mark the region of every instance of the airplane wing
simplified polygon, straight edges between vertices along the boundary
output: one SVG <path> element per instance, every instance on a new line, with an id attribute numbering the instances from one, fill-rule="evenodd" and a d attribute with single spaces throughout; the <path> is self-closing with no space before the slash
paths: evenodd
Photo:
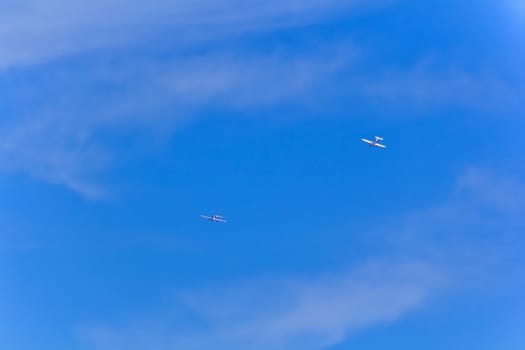
<path id="1" fill-rule="evenodd" d="M 363 138 L 362 140 L 361 138 L 362 141 L 370 145 L 371 145 L 375 144 L 371 141 Z"/>
<path id="2" fill-rule="evenodd" d="M 378 143 L 377 142 L 374 146 L 381 148 L 386 148 L 386 146 Z"/>
<path id="3" fill-rule="evenodd" d="M 227 221 L 228 220 L 219 219 L 215 219 L 215 221 L 223 223 L 226 223 Z"/>

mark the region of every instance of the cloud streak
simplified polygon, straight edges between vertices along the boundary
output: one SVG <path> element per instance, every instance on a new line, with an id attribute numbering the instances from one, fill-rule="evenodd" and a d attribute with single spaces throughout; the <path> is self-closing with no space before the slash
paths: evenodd
<path id="1" fill-rule="evenodd" d="M 519 177 L 504 176 L 485 168 L 472 167 L 466 170 L 459 178 L 449 198 L 442 203 L 431 207 L 413 211 L 400 222 L 391 224 L 399 229 L 394 234 L 381 231 L 382 237 L 387 237 L 386 249 L 400 256 L 411 256 L 417 259 L 428 259 L 449 272 L 451 280 L 468 288 L 485 281 L 487 286 L 499 286 L 492 288 L 485 288 L 477 291 L 489 294 L 498 288 L 502 288 L 516 280 L 519 268 L 523 263 L 521 251 L 525 248 L 522 233 L 525 229 L 524 211 L 525 185 Z"/>
<path id="2" fill-rule="evenodd" d="M 0 171 L 22 171 L 49 182 L 63 185 L 90 198 L 100 198 L 106 195 L 99 177 L 119 164 L 113 161 L 123 157 L 102 140 L 101 135 L 108 135 L 116 139 L 132 135 L 143 137 L 159 132 L 169 136 L 186 120 L 197 117 L 210 108 L 242 113 L 288 105 L 299 111 L 320 110 L 328 103 L 334 107 L 340 100 L 355 101 L 362 107 L 392 109 L 401 109 L 403 113 L 424 112 L 437 108 L 462 107 L 475 109 L 512 110 L 523 104 L 521 89 L 497 79 L 480 78 L 460 72 L 438 74 L 442 70 L 418 67 L 405 72 L 364 76 L 359 71 L 362 51 L 346 43 L 319 45 L 316 50 L 296 52 L 283 48 L 263 53 L 252 50 L 209 50 L 203 53 L 179 55 L 166 59 L 148 58 L 129 59 L 112 65 L 104 61 L 78 67 L 65 68 L 60 65 L 51 69 L 50 74 L 56 79 L 43 81 L 38 87 L 42 94 L 26 99 L 24 115 L 17 115 L 0 125 Z M 33 96 L 30 82 L 21 85 L 30 86 L 27 96 Z M 352 108 L 345 111 L 351 117 Z"/>
<path id="3" fill-rule="evenodd" d="M 359 101 L 359 105 L 374 108 L 401 108 L 403 112 L 424 111 L 452 105 L 478 109 L 489 108 L 513 108 L 522 103 L 519 90 L 498 80 L 486 80 L 460 73 L 440 76 L 435 72 L 418 68 L 404 74 L 364 77 L 358 71 L 361 50 L 349 45 L 324 45 L 314 51 L 295 53 L 289 50 L 278 50 L 265 54 L 241 50 L 211 51 L 201 54 L 177 56 L 167 60 L 147 59 L 132 59 L 116 65 L 97 63 L 83 67 L 79 74 L 76 66 L 68 70 L 61 67 L 55 68 L 57 79 L 46 81 L 38 87 L 47 97 L 36 101 L 26 100 L 28 112 L 0 125 L 0 171 L 22 171 L 49 182 L 63 185 L 90 198 L 102 198 L 105 194 L 99 177 L 119 164 L 113 161 L 122 157 L 102 140 L 100 134 L 119 139 L 131 134 L 146 137 L 157 131 L 169 136 L 187 119 L 194 118 L 209 109 L 224 109 L 235 112 L 247 112 L 286 105 L 294 106 L 296 110 L 308 111 L 327 104 L 336 105 L 340 99 Z M 97 91 L 110 91 L 102 95 Z M 351 109 L 345 113 L 352 115 Z"/>
<path id="4" fill-rule="evenodd" d="M 89 134 L 91 130 L 68 124 L 75 121 L 66 121 L 53 117 L 45 118 L 36 118 L 2 131 L 2 140 L 0 144 L 0 169 L 4 171 L 23 171 L 28 173 L 32 176 L 52 183 L 62 185 L 91 199 L 99 199 L 103 197 L 104 193 L 103 189 L 97 185 L 93 181 L 99 171 L 109 163 L 108 154 L 92 141 Z"/>
<path id="5" fill-rule="evenodd" d="M 397 69 L 373 75 L 362 81 L 362 94 L 373 100 L 378 101 L 382 104 L 406 111 L 425 111 L 442 108 L 458 107 L 481 111 L 503 112 L 512 115 L 524 107 L 525 85 L 518 83 L 511 83 L 491 74 L 471 74 L 459 69 L 430 67 L 425 61 L 407 70 L 401 70 Z"/>
<path id="6" fill-rule="evenodd" d="M 401 319 L 443 297 L 453 298 L 455 293 L 468 290 L 470 295 L 492 296 L 503 290 L 516 290 L 515 294 L 505 294 L 520 299 L 519 289 L 525 281 L 520 274 L 523 258 L 523 200 L 525 193 L 523 182 L 517 178 L 506 177 L 482 168 L 470 168 L 460 175 L 449 199 L 428 208 L 407 213 L 401 220 L 376 227 L 366 233 L 383 252 L 375 252 L 375 256 L 385 256 L 381 259 L 369 257 L 345 270 L 321 273 L 314 277 L 286 276 L 282 278 L 256 279 L 177 292 L 175 301 L 162 306 L 162 311 L 148 313 L 117 323 L 84 324 L 80 329 L 80 337 L 89 350 L 131 350 L 145 348 L 157 350 L 225 348 L 235 350 L 313 350 L 326 349 L 341 343 L 361 331 Z M 507 198 L 510 203 L 502 202 L 500 198 Z"/>
<path id="7" fill-rule="evenodd" d="M 350 334 L 378 324 L 392 322 L 424 304 L 443 284 L 443 276 L 431 266 L 417 262 L 373 261 L 340 274 L 325 276 L 315 279 L 291 279 L 255 281 L 228 288 L 209 289 L 203 292 L 184 293 L 179 299 L 181 304 L 201 326 L 189 329 L 179 328 L 174 324 L 171 328 L 153 321 L 116 329 L 93 327 L 83 329 L 82 334 L 95 350 L 139 349 L 145 347 L 157 350 L 186 349 L 190 350 L 207 349 L 211 347 L 245 350 L 304 349 L 322 349 L 341 342 Z"/>
<path id="8" fill-rule="evenodd" d="M 274 106 L 304 99 L 312 95 L 314 89 L 325 84 L 343 67 L 351 60 L 352 51 L 335 49 L 335 54 L 328 57 L 324 54 L 312 53 L 304 55 L 295 55 L 288 52 L 271 54 L 262 56 L 246 53 L 219 52 L 175 58 L 166 62 L 151 60 L 125 62 L 124 66 L 93 65 L 83 68 L 82 74 L 57 68 L 57 79 L 45 81 L 39 88 L 47 95 L 45 99 L 28 100 L 25 114 L 8 120 L 0 125 L 0 171 L 22 171 L 49 182 L 63 185 L 92 199 L 102 198 L 105 194 L 97 179 L 104 171 L 118 165 L 113 161 L 118 158 L 112 148 L 100 135 L 109 135 L 113 141 L 132 135 L 147 136 L 158 132 L 170 135 L 183 121 L 200 113 L 208 107 L 239 110 Z M 109 90 L 111 94 L 103 95 L 96 91 Z"/>
<path id="9" fill-rule="evenodd" d="M 466 108 L 477 111 L 493 111 L 515 116 L 524 106 L 525 86 L 512 84 L 489 74 L 468 74 L 463 71 L 428 65 L 427 61 L 408 69 L 378 67 L 367 74 L 361 71 L 368 52 L 341 38 L 321 45 L 313 40 L 292 46 L 270 40 L 269 47 L 260 48 L 250 43 L 230 44 L 226 38 L 264 34 L 280 28 L 315 23 L 338 16 L 348 16 L 372 5 L 359 0 L 329 1 L 305 0 L 266 1 L 252 0 L 246 2 L 235 0 L 209 1 L 163 0 L 153 3 L 118 0 L 90 1 L 28 0 L 4 3 L 0 13 L 0 70 L 11 93 L 0 104 L 12 103 L 7 108 L 12 114 L 0 123 L 0 171 L 18 171 L 48 182 L 61 185 L 92 199 L 102 198 L 107 195 L 104 177 L 125 160 L 125 155 L 114 147 L 116 141 L 128 138 L 143 139 L 160 134 L 168 137 L 187 120 L 217 109 L 239 114 L 248 114 L 291 105 L 298 115 L 314 110 L 320 114 L 343 109 L 351 118 L 353 109 L 378 109 L 383 113 L 422 114 L 442 108 Z M 75 56 L 77 60 L 67 60 L 67 56 Z M 132 56 L 126 49 L 134 48 Z M 22 91 L 12 88 L 19 84 Z M 212 43 L 219 39 L 220 47 Z"/>
<path id="10" fill-rule="evenodd" d="M 208 0 L 163 0 L 152 2 L 131 2 L 123 0 L 96 0 L 87 2 L 79 0 L 65 2 L 58 0 L 26 0 L 3 3 L 0 9 L 0 50 L 4 53 L 0 59 L 0 70 L 19 65 L 37 64 L 65 56 L 94 50 L 115 48 L 147 42 L 158 31 L 169 30 L 169 38 L 162 41 L 176 42 L 181 45 L 231 36 L 264 31 L 283 27 L 308 24 L 351 10 L 363 5 L 364 1 L 356 0 L 335 1 L 303 0 L 266 1 L 254 0 L 245 1 L 233 0 L 212 1 Z"/>

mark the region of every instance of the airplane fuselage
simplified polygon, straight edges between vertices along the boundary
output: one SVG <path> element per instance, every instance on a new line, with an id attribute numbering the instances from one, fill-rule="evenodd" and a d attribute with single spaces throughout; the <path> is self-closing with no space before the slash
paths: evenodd
<path id="1" fill-rule="evenodd" d="M 369 145 L 369 146 L 374 147 L 382 148 L 386 148 L 387 147 L 377 142 L 382 139 L 377 139 L 373 141 L 365 139 L 361 139 L 361 140 Z"/>
<path id="2" fill-rule="evenodd" d="M 215 215 L 213 216 L 209 216 L 201 215 L 201 217 L 207 220 L 215 222 L 225 223 L 227 221 L 223 219 L 222 216 Z"/>

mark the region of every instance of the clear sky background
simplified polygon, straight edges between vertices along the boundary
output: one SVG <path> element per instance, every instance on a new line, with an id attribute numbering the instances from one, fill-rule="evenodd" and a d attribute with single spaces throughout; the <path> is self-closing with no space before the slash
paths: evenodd
<path id="1" fill-rule="evenodd" d="M 147 1 L 103 0 L 3 0 L 0 7 L 0 348 L 10 350 L 332 350 L 397 348 L 408 350 L 519 350 L 525 348 L 525 254 L 525 3 L 521 0 L 427 0 L 167 0 Z M 387 149 L 371 149 L 359 139 L 382 135 Z M 226 225 L 201 220 L 199 214 L 223 214 L 229 221 Z"/>

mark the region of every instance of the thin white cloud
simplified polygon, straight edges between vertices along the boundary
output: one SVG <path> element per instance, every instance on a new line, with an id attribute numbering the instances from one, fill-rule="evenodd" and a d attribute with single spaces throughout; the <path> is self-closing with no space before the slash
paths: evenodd
<path id="1" fill-rule="evenodd" d="M 311 52 L 301 55 L 295 55 L 288 52 L 275 53 L 264 56 L 242 53 L 209 53 L 205 55 L 181 57 L 165 62 L 133 60 L 124 66 L 89 66 L 90 73 L 69 72 L 61 70 L 56 79 L 48 81 L 40 87 L 47 95 L 43 103 L 26 101 L 34 110 L 0 124 L 0 171 L 22 171 L 49 182 L 63 185 L 90 198 L 100 198 L 106 194 L 97 177 L 116 165 L 111 161 L 118 158 L 110 147 L 106 145 L 99 135 L 104 134 L 119 138 L 130 133 L 142 135 L 158 131 L 169 134 L 184 120 L 195 115 L 208 106 L 233 109 L 249 109 L 253 107 L 270 107 L 284 103 L 291 103 L 313 96 L 314 89 L 325 84 L 353 59 L 352 48 L 348 47 L 342 50 L 335 48 L 319 53 Z M 97 90 L 113 85 L 110 96 L 100 95 Z M 170 111 L 168 117 L 163 117 L 166 111 Z M 96 95 L 96 104 L 91 102 Z"/>
<path id="2" fill-rule="evenodd" d="M 172 350 L 176 349 L 203 350 L 212 347 L 236 350 L 323 349 L 339 343 L 355 332 L 383 323 L 393 322 L 426 303 L 429 297 L 443 286 L 444 276 L 431 266 L 416 262 L 403 263 L 391 261 L 375 261 L 339 274 L 312 279 L 291 279 L 256 281 L 228 288 L 211 288 L 204 292 L 192 291 L 181 298 L 181 305 L 200 326 L 186 328 L 175 321 L 171 326 L 157 320 L 125 325 L 121 328 L 88 327 L 82 330 L 82 337 L 96 350 L 115 350 L 147 348 L 157 350 Z M 174 315 L 182 310 L 170 310 Z"/>
<path id="3" fill-rule="evenodd" d="M 133 59 L 114 65 L 105 63 L 83 66 L 81 70 L 56 68 L 56 79 L 46 81 L 38 86 L 46 97 L 35 102 L 27 99 L 26 115 L 13 116 L 11 120 L 0 125 L 0 171 L 23 171 L 46 181 L 63 185 L 90 198 L 101 198 L 104 194 L 104 186 L 97 178 L 116 164 L 111 159 L 122 159 L 121 155 L 106 145 L 99 135 L 121 136 L 125 134 L 134 134 L 142 137 L 159 131 L 169 135 L 186 119 L 193 118 L 208 107 L 223 108 L 236 112 L 270 109 L 283 104 L 291 104 L 300 112 L 326 105 L 337 106 L 338 99 L 359 101 L 360 105 L 389 110 L 396 106 L 405 114 L 415 109 L 425 112 L 440 106 L 456 105 L 480 109 L 490 105 L 504 110 L 523 103 L 519 97 L 521 91 L 498 80 L 482 79 L 462 73 L 451 75 L 419 68 L 403 73 L 399 71 L 394 79 L 389 75 L 365 77 L 358 73 L 360 50 L 346 43 L 319 45 L 316 51 L 296 53 L 282 48 L 269 53 L 237 50 L 215 51 L 175 57 L 169 60 Z M 101 95 L 98 91 L 109 90 L 111 94 Z M 351 117 L 352 108 L 345 111 Z"/>
<path id="4" fill-rule="evenodd" d="M 98 199 L 104 196 L 105 192 L 94 180 L 98 171 L 107 164 L 108 153 L 100 149 L 98 145 L 90 141 L 89 129 L 78 128 L 59 118 L 42 118 L 32 119 L 19 125 L 3 130 L 0 145 L 0 169 L 4 171 L 24 171 L 37 178 L 56 184 L 63 185 L 91 199 Z"/>
<path id="5" fill-rule="evenodd" d="M 236 350 L 310 350 L 327 349 L 344 341 L 357 333 L 379 325 L 392 323 L 426 306 L 437 297 L 445 295 L 451 299 L 458 290 L 469 289 L 471 295 L 491 296 L 501 291 L 517 291 L 506 295 L 522 299 L 518 289 L 525 281 L 521 275 L 522 253 L 525 242 L 522 237 L 525 221 L 514 205 L 508 206 L 501 202 L 501 195 L 521 204 L 525 195 L 523 181 L 479 168 L 472 168 L 460 175 L 448 199 L 431 207 L 411 212 L 398 221 L 382 224 L 365 233 L 388 258 L 374 259 L 341 272 L 326 273 L 314 278 L 297 277 L 260 279 L 178 292 L 175 305 L 162 305 L 162 311 L 139 315 L 116 324 L 102 322 L 83 326 L 79 333 L 88 350 L 131 350 L 145 348 L 156 350 L 203 350 L 212 347 Z M 485 193 L 486 187 L 492 188 L 494 192 Z"/>
<path id="6" fill-rule="evenodd" d="M 222 38 L 226 35 L 236 35 L 263 31 L 288 26 L 307 24 L 354 9 L 368 3 L 361 0 L 300 0 L 265 1 L 257 0 L 220 0 L 216 1 L 204 0 L 167 0 L 153 1 L 99 0 L 86 1 L 78 0 L 65 1 L 57 0 L 21 0 L 4 2 L 0 10 L 0 70 L 13 66 L 42 63 L 64 56 L 96 49 L 116 48 L 134 44 L 147 42 L 158 31 L 162 32 L 163 42 L 177 43 L 181 45 L 202 40 Z"/>
<path id="7" fill-rule="evenodd" d="M 492 209 L 509 213 L 516 214 L 525 212 L 525 184 L 521 182 L 517 175 L 510 174 L 505 177 L 501 177 L 486 169 L 478 168 L 470 168 L 464 173 L 458 181 L 458 191 L 474 198 L 478 202 L 488 204 Z"/>
<path id="8" fill-rule="evenodd" d="M 453 108 L 462 107 L 481 111 L 504 112 L 508 115 L 515 115 L 517 111 L 524 107 L 525 87 L 520 83 L 510 83 L 492 74 L 480 73 L 476 74 L 468 73 L 463 70 L 429 66 L 425 60 L 421 63 L 408 70 L 397 69 L 381 73 L 375 73 L 361 81 L 361 92 L 367 97 L 391 108 L 408 112 L 414 111 L 423 112 L 443 108 Z"/>
<path id="9" fill-rule="evenodd" d="M 180 0 L 130 3 L 124 0 L 92 1 L 29 0 L 4 3 L 0 13 L 0 68 L 44 62 L 93 49 L 110 49 L 135 43 L 144 56 L 120 58 L 116 64 L 104 59 L 90 61 L 79 66 L 58 63 L 48 68 L 47 79 L 24 82 L 29 87 L 7 122 L 0 124 L 0 171 L 21 171 L 43 180 L 65 186 L 91 199 L 105 196 L 104 184 L 98 179 L 117 165 L 112 160 L 124 158 L 105 143 L 99 134 L 114 136 L 133 133 L 140 136 L 160 131 L 169 135 L 185 120 L 199 115 L 206 107 L 226 108 L 234 112 L 268 108 L 290 103 L 300 112 L 316 107 L 325 114 L 325 104 L 335 107 L 342 105 L 348 115 L 353 115 L 349 101 L 371 108 L 409 112 L 415 109 L 425 112 L 443 106 L 463 106 L 480 110 L 515 111 L 523 107 L 525 89 L 508 84 L 499 79 L 421 65 L 412 69 L 381 73 L 381 68 L 367 76 L 359 73 L 355 47 L 345 42 L 318 44 L 308 51 L 295 52 L 278 44 L 264 50 L 245 44 L 231 48 L 221 42 L 221 49 L 195 45 L 203 39 L 262 32 L 280 27 L 312 23 L 344 12 L 348 15 L 366 4 L 362 0 L 335 1 L 299 0 L 271 1 L 250 0 L 196 1 Z M 160 52 L 147 47 L 148 38 L 177 51 L 172 57 L 153 58 Z M 110 50 L 106 57 L 119 56 Z M 34 67 L 24 72 L 39 73 Z"/>
<path id="10" fill-rule="evenodd" d="M 511 283 L 523 261 L 521 252 L 525 247 L 525 241 L 522 237 L 522 233 L 525 229 L 524 209 L 525 205 L 525 183 L 516 175 L 502 175 L 489 169 L 475 167 L 466 170 L 459 178 L 449 198 L 441 204 L 413 211 L 400 222 L 392 225 L 397 228 L 395 234 L 381 233 L 387 238 L 389 250 L 403 256 L 409 255 L 419 259 L 428 259 L 450 272 L 450 277 L 466 285 L 475 284 L 482 280 L 490 284 L 501 286 Z M 493 289 L 489 287 L 486 292 L 490 293 Z"/>

